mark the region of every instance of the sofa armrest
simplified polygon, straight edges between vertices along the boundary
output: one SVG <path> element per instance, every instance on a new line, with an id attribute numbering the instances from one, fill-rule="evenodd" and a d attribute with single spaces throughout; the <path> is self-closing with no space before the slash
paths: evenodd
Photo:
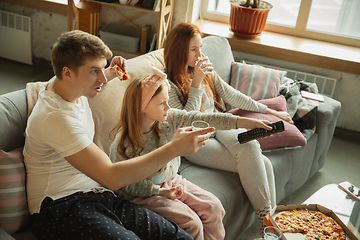
<path id="1" fill-rule="evenodd" d="M 313 165 L 319 165 L 312 168 L 312 169 L 321 169 L 325 162 L 326 156 L 330 146 L 331 142 L 335 129 L 337 121 L 341 108 L 341 103 L 338 101 L 331 98 L 325 96 L 324 102 L 320 102 L 318 108 L 317 115 L 316 132 L 318 136 L 317 142 L 316 147 L 317 145 L 316 153 L 315 153 Z M 314 175 L 315 171 L 311 172 L 310 175 Z"/>
<path id="2" fill-rule="evenodd" d="M 26 127 L 27 115 L 27 106 L 26 93 L 25 89 L 12 92 L 0 96 L 0 121 L 1 125 L 0 132 L 0 149 L 6 151 L 10 151 L 16 148 L 23 146 L 25 141 L 24 132 Z"/>
<path id="3" fill-rule="evenodd" d="M 0 239 L 3 240 L 15 240 L 14 238 L 2 229 L 0 227 Z"/>
<path id="4" fill-rule="evenodd" d="M 319 102 L 316 119 L 316 132 L 319 133 L 325 131 L 327 131 L 327 138 L 331 138 L 334 132 L 336 125 L 337 119 L 341 109 L 341 103 L 338 101 L 331 98 L 325 96 L 324 98 L 324 102 Z"/>
<path id="5" fill-rule="evenodd" d="M 327 125 L 332 124 L 336 124 L 337 118 L 340 112 L 341 108 L 341 104 L 340 102 L 329 97 L 324 96 L 324 102 L 320 102 L 318 107 L 317 120 L 317 126 Z"/>

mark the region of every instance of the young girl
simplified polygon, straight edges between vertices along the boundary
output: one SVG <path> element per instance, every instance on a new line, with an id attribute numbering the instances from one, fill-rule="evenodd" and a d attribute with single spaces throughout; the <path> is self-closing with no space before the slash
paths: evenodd
<path id="1" fill-rule="evenodd" d="M 245 110 L 273 114 L 281 119 L 292 123 L 290 116 L 287 112 L 279 112 L 268 108 L 264 105 L 257 102 L 243 94 L 229 85 L 213 70 L 212 65 L 207 58 L 202 55 L 201 50 L 202 43 L 201 34 L 196 25 L 188 23 L 180 23 L 171 29 L 165 41 L 164 48 L 164 59 L 167 73 L 171 86 L 169 93 L 170 98 L 169 103 L 170 107 L 188 111 L 209 112 L 224 112 L 224 102 Z M 260 144 L 256 141 L 251 141 L 245 144 L 237 144 L 237 136 L 240 130 L 234 130 L 230 131 L 217 131 L 215 137 L 210 139 L 209 143 L 196 153 L 186 157 L 187 160 L 203 166 L 234 172 L 238 172 L 243 187 L 258 216 L 260 227 L 259 233 L 263 235 L 264 221 L 265 216 L 276 203 L 276 197 L 274 176 L 272 166 L 270 162 L 261 152 Z"/>
<path id="2" fill-rule="evenodd" d="M 149 152 L 169 142 L 175 134 L 178 128 L 191 125 L 193 120 L 202 120 L 208 122 L 211 126 L 225 130 L 238 127 L 253 128 L 259 127 L 270 129 L 268 121 L 255 120 L 234 116 L 230 114 L 204 114 L 197 112 L 188 112 L 170 108 L 168 104 L 169 97 L 168 92 L 170 87 L 165 74 L 154 68 L 154 74 L 149 76 L 139 76 L 130 82 L 124 95 L 120 119 L 112 133 L 117 135 L 110 147 L 110 157 L 113 162 L 123 161 Z M 180 163 L 180 157 L 177 157 L 150 176 L 144 176 L 144 180 L 117 190 L 117 195 L 150 209 L 168 219 L 172 220 L 189 233 L 196 239 L 224 239 L 225 231 L 222 222 L 225 212 L 219 200 L 216 196 L 191 183 L 177 174 Z"/>

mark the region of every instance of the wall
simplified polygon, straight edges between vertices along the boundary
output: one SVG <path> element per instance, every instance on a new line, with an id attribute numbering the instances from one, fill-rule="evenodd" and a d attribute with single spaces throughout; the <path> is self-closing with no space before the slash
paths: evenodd
<path id="1" fill-rule="evenodd" d="M 235 58 L 279 66 L 291 69 L 327 76 L 338 80 L 334 95 L 334 99 L 340 101 L 342 105 L 341 113 L 338 119 L 337 126 L 343 128 L 354 131 L 360 132 L 360 109 L 358 104 L 360 103 L 360 92 L 359 88 L 360 80 L 360 76 L 352 74 L 345 73 L 319 68 L 315 68 L 310 66 L 281 61 L 238 52 L 234 52 Z M 0 9 L 11 12 L 28 16 L 32 18 L 32 39 L 33 53 L 34 57 L 50 60 L 50 50 L 53 43 L 60 34 L 67 30 L 67 20 L 66 16 L 44 12 L 28 8 L 16 6 L 0 2 Z M 200 7 L 200 0 L 175 0 L 173 21 L 173 25 L 185 21 L 193 21 L 198 15 L 196 10 Z M 113 11 L 105 7 L 102 16 L 102 22 L 103 24 L 122 19 Z M 153 16 L 150 15 L 134 22 L 140 25 L 144 25 L 150 23 L 153 25 L 158 22 Z M 132 11 L 127 11 L 122 14 L 128 16 L 132 15 Z"/>
<path id="2" fill-rule="evenodd" d="M 30 8 L 0 2 L 0 9 L 6 11 L 31 17 L 32 21 L 31 27 L 32 29 L 32 45 L 33 57 L 42 58 L 49 60 L 51 59 L 51 47 L 61 33 L 67 31 L 67 16 L 42 11 Z M 193 8 L 187 7 L 188 2 L 192 4 L 195 0 L 175 0 L 174 9 L 173 24 L 186 21 L 193 16 L 191 12 Z M 112 9 L 104 5 L 103 4 L 102 19 L 102 27 L 111 22 L 121 21 L 123 18 Z M 158 17 L 153 14 L 149 14 L 137 19 L 133 20 L 134 23 L 141 27 L 142 27 L 148 24 L 152 25 L 152 33 L 156 32 L 158 21 Z M 138 11 L 118 8 L 119 12 L 125 16 L 129 17 L 139 13 Z M 190 15 L 186 14 L 187 9 L 190 13 Z M 198 5 L 199 0 L 196 0 Z"/>
<path id="3" fill-rule="evenodd" d="M 32 28 L 31 36 L 33 56 L 39 58 L 50 60 L 51 56 L 51 47 L 61 33 L 67 31 L 67 20 L 66 16 L 58 14 L 49 13 L 30 8 L 22 7 L 5 3 L 0 2 L 0 9 L 6 11 L 26 16 L 31 17 L 31 30 Z"/>

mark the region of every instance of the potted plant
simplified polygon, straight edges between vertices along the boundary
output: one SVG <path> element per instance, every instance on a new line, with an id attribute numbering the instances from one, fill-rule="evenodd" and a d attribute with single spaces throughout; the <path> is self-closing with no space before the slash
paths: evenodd
<path id="1" fill-rule="evenodd" d="M 246 36 L 256 36 L 260 34 L 263 30 L 265 26 L 268 14 L 270 10 L 273 6 L 269 3 L 264 1 L 258 0 L 229 0 L 231 5 L 230 16 L 229 21 L 231 29 L 234 33 Z"/>

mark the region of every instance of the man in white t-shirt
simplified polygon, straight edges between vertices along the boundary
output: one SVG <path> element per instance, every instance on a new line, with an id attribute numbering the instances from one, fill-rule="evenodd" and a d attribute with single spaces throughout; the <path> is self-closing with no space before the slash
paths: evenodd
<path id="1" fill-rule="evenodd" d="M 178 239 L 192 239 L 192 237 L 174 223 L 143 207 L 117 197 L 112 191 L 137 182 L 147 177 L 177 156 L 183 156 L 196 152 L 201 146 L 206 144 L 213 128 L 191 131 L 191 127 L 179 129 L 173 140 L 164 146 L 148 154 L 118 163 L 112 163 L 108 156 L 93 143 L 94 131 L 94 124 L 87 98 L 94 98 L 108 80 L 116 77 L 116 71 L 111 67 L 116 64 L 126 71 L 125 60 L 121 57 L 114 57 L 106 70 L 107 60 L 112 57 L 112 53 L 99 37 L 76 30 L 62 34 L 52 49 L 52 61 L 55 77 L 40 91 L 38 100 L 28 120 L 24 153 L 27 175 L 28 206 L 32 217 L 32 230 L 39 239 Z"/>

